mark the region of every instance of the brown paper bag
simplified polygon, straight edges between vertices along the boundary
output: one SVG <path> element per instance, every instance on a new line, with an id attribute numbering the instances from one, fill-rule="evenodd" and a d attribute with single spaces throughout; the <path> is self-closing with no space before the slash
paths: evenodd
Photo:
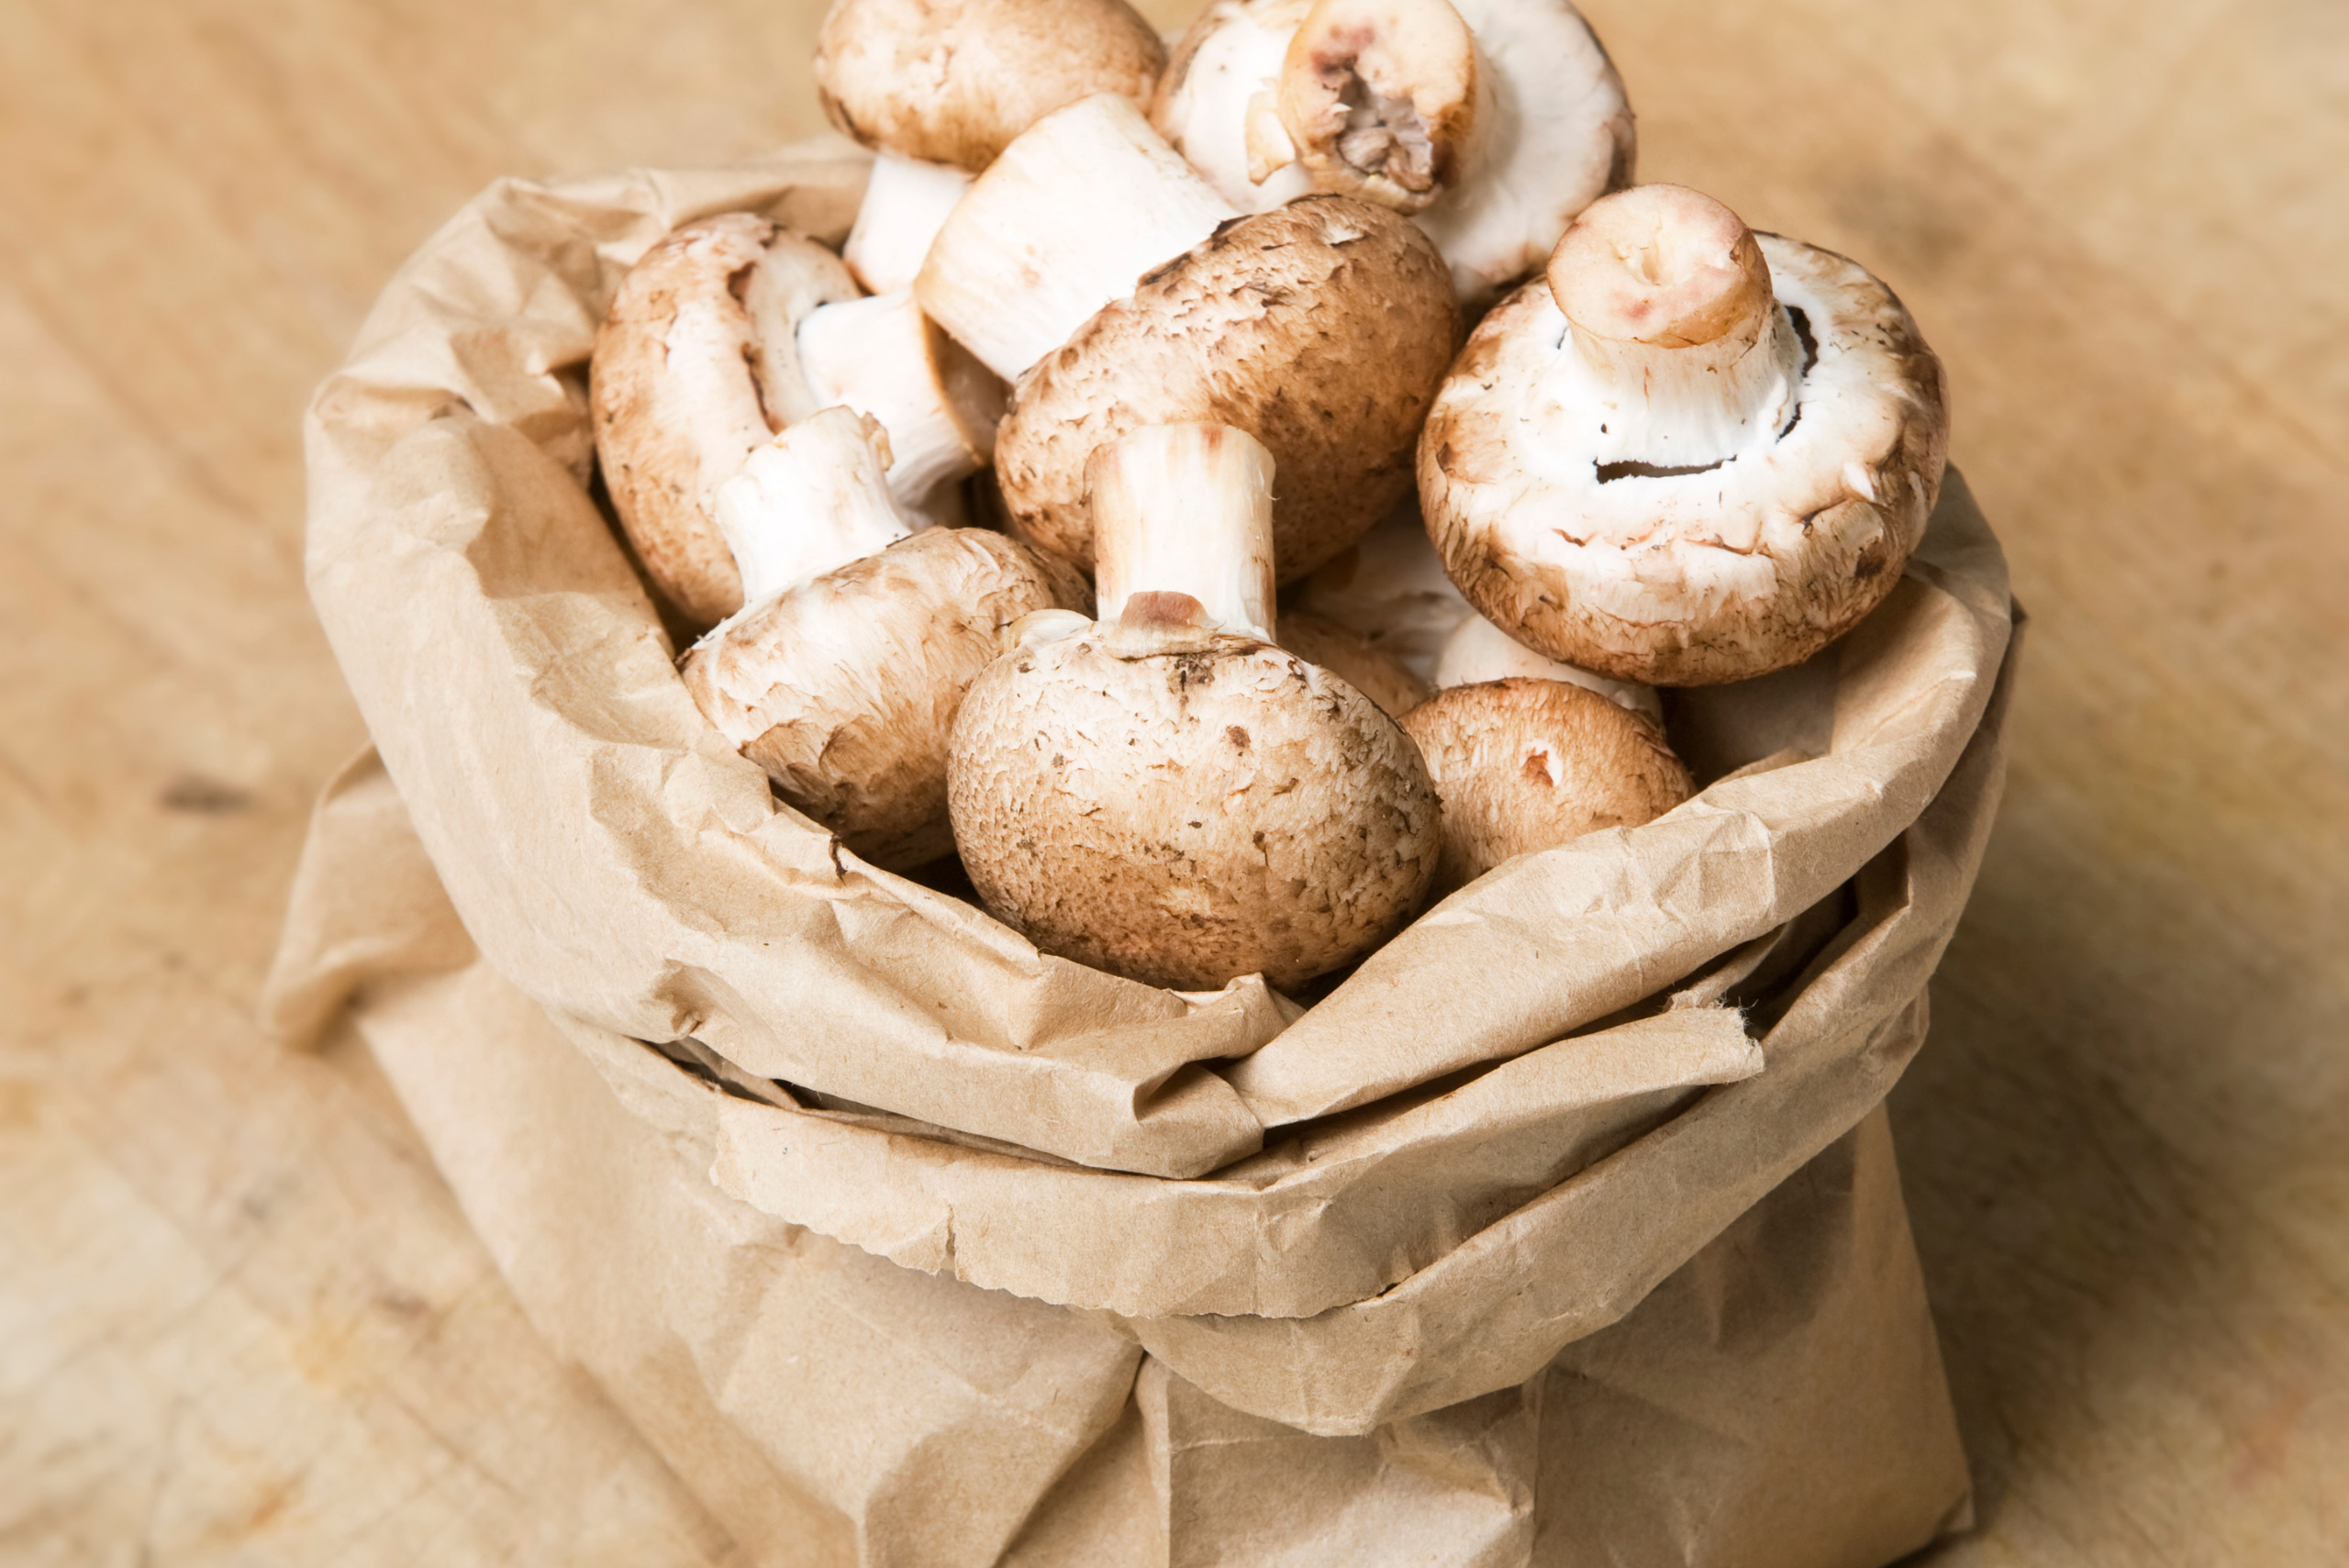
<path id="1" fill-rule="evenodd" d="M 661 624 L 587 490 L 584 371 L 596 321 L 626 264 L 675 222 L 741 207 L 836 239 L 853 209 L 861 156 L 822 146 L 740 169 L 492 188 L 404 268 L 310 417 L 312 593 L 382 753 L 347 772 L 322 804 L 267 1006 L 274 1027 L 300 1037 L 358 989 L 360 1023 L 541 1328 L 596 1373 L 746 1542 L 785 1562 L 1316 1562 L 1314 1540 L 1360 1539 L 1404 1562 L 1631 1561 L 1567 1518 L 1647 1519 L 1661 1561 L 1719 1561 L 1748 1520 L 1775 1519 L 1793 1561 L 1869 1561 L 1924 1540 L 1964 1498 L 1947 1408 L 1876 1107 L 1922 1037 L 1925 984 L 1962 908 L 1996 805 L 2011 618 L 1998 548 L 1955 474 L 1905 580 L 1861 628 L 1805 666 L 1741 686 L 1680 695 L 1673 734 L 1708 789 L 1661 821 L 1520 859 L 1443 902 L 1306 1011 L 1248 978 L 1209 995 L 1166 993 L 1047 957 L 965 902 L 865 865 L 774 797 L 685 697 Z"/>

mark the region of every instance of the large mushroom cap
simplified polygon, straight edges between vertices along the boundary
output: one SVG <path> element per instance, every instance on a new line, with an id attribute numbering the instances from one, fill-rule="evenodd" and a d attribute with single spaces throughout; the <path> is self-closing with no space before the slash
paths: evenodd
<path id="1" fill-rule="evenodd" d="M 1211 421 L 1248 431 L 1272 451 L 1281 477 L 1274 520 L 1277 575 L 1284 582 L 1303 575 L 1351 543 L 1410 487 L 1410 446 L 1451 357 L 1457 323 L 1450 280 L 1436 250 L 1406 218 L 1348 197 L 1308 197 L 1278 211 L 1239 220 L 1142 280 L 1130 297 L 1108 305 L 1020 380 L 996 441 L 996 472 L 1016 532 L 1030 542 L 1089 568 L 1094 548 L 1084 493 L 1085 462 L 1094 449 L 1143 426 Z"/>
<path id="2" fill-rule="evenodd" d="M 1081 604 L 1081 590 L 1012 540 L 977 529 L 930 529 L 750 608 L 688 652 L 680 673 L 700 708 L 733 743 L 767 771 L 782 798 L 838 835 L 848 849 L 884 869 L 905 870 L 952 851 L 946 808 L 946 754 L 950 727 L 968 684 L 1004 650 L 1011 623 L 1035 611 Z"/>
<path id="3" fill-rule="evenodd" d="M 819 30 L 814 72 L 819 98 L 833 125 L 863 144 L 909 158 L 978 172 L 1026 128 L 1052 111 L 1096 93 L 1115 93 L 1141 107 L 1164 63 L 1164 44 L 1143 18 L 1120 0 L 834 0 Z"/>
<path id="4" fill-rule="evenodd" d="M 694 623 L 704 628 L 738 610 L 743 601 L 740 573 L 715 519 L 716 493 L 776 430 L 814 409 L 798 372 L 794 334 L 797 324 L 823 302 L 855 299 L 860 292 L 839 259 L 827 250 L 749 214 L 726 214 L 679 229 L 656 243 L 624 278 L 596 339 L 591 368 L 590 399 L 599 462 L 619 522 L 657 589 Z"/>
<path id="5" fill-rule="evenodd" d="M 981 895 L 1041 949 L 1157 985 L 1206 990 L 1258 971 L 1275 986 L 1291 986 L 1348 962 L 1391 936 L 1415 909 L 1435 871 L 1439 838 L 1436 799 L 1412 744 L 1364 695 L 1294 656 L 1250 639 L 1214 635 L 1186 651 L 1123 658 L 1101 629 L 1032 645 L 997 662 L 973 685 L 956 722 L 949 790 L 956 838 Z"/>
<path id="6" fill-rule="evenodd" d="M 1853 626 L 1887 594 L 1925 528 L 1945 462 L 1947 419 L 1941 367 L 1896 295 L 1850 260 L 1793 240 L 1755 235 L 1775 298 L 1753 334 L 1730 330 L 1690 342 L 1711 318 L 1678 291 L 1676 267 L 1710 269 L 1723 295 L 1741 295 L 1746 276 L 1725 249 L 1716 260 L 1655 246 L 1621 258 L 1623 267 L 1646 271 L 1660 306 L 1648 315 L 1693 324 L 1674 347 L 1572 324 L 1545 282 L 1531 283 L 1484 320 L 1444 385 L 1419 440 L 1419 491 L 1430 531 L 1455 584 L 1486 616 L 1547 656 L 1621 679 L 1675 686 L 1746 679 L 1806 659 Z M 1676 384 L 1684 408 L 1704 402 L 1695 393 L 1748 380 L 1764 414 L 1740 424 L 1731 402 L 1675 419 L 1637 389 Z M 1705 361 L 1676 383 L 1639 357 L 1670 352 Z M 1631 369 L 1610 382 L 1609 362 Z"/>
<path id="7" fill-rule="evenodd" d="M 1687 799 L 1694 786 L 1687 770 L 1653 726 L 1605 696 L 1584 687 L 1553 680 L 1513 678 L 1446 689 L 1405 715 L 1400 723 L 1419 746 L 1442 800 L 1444 845 L 1438 885 L 1445 890 L 1465 884 L 1511 857 L 1557 846 L 1593 830 L 1645 824 Z"/>

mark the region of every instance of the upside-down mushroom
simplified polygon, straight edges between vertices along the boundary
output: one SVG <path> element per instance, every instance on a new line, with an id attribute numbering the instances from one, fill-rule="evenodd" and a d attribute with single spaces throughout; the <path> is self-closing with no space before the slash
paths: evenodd
<path id="1" fill-rule="evenodd" d="M 1192 424 L 1144 429 L 1100 450 L 1091 474 L 1101 541 L 1098 621 L 1044 615 L 1021 627 L 1022 642 L 974 684 L 954 725 L 949 790 L 957 844 L 973 881 L 990 908 L 1044 950 L 1155 984 L 1202 990 L 1258 971 L 1275 986 L 1291 986 L 1355 959 L 1394 933 L 1418 906 L 1435 870 L 1440 836 L 1434 795 L 1415 749 L 1392 720 L 1345 682 L 1272 645 L 1271 454 L 1241 431 Z"/>
<path id="2" fill-rule="evenodd" d="M 1602 194 L 1629 183 L 1634 156 L 1633 121 L 1620 78 L 1581 15 L 1564 0 L 1216 0 L 1189 26 L 1152 100 L 1152 123 L 1241 211 L 1265 211 L 1314 190 L 1354 195 L 1416 217 L 1452 266 L 1462 304 L 1474 311 L 1538 266 L 1575 214 Z"/>
<path id="3" fill-rule="evenodd" d="M 722 492 L 718 509 L 739 561 L 750 603 L 689 650 L 679 672 L 700 709 L 744 754 L 765 768 L 779 795 L 872 864 L 902 871 L 949 853 L 952 843 L 946 813 L 946 744 L 951 723 L 967 685 L 1004 649 L 1008 627 L 1035 611 L 1082 604 L 1082 584 L 1040 562 L 1017 542 L 977 528 L 914 528 L 885 486 L 886 437 L 870 417 L 836 406 L 794 425 L 756 453 Z"/>
<path id="4" fill-rule="evenodd" d="M 1486 317 L 1447 381 L 1419 440 L 1419 492 L 1430 533 L 1464 595 L 1518 640 L 1560 661 L 1625 680 L 1679 686 L 1742 680 L 1805 660 L 1848 629 L 1887 595 L 1922 535 L 1944 468 L 1948 423 L 1940 364 L 1898 299 L 1854 261 L 1803 244 L 1751 231 L 1721 204 L 1679 186 L 1640 186 L 1593 205 L 1561 241 L 1544 280 L 1530 284 Z"/>

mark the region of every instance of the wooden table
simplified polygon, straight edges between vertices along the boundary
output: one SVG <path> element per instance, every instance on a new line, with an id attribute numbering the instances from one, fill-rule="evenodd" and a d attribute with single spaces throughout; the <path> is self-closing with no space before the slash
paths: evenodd
<path id="1" fill-rule="evenodd" d="M 311 794 L 362 735 L 301 594 L 299 408 L 397 261 L 467 195 L 497 174 L 727 159 L 816 128 L 806 57 L 813 0 L 613 0 L 598 7 L 453 0 L 9 0 L 0 27 L 0 1559 L 14 1563 L 720 1563 L 731 1548 L 592 1387 L 538 1345 L 362 1053 L 275 1054 L 249 1021 Z M 2006 539 L 2032 622 L 2007 808 L 1972 910 L 1937 984 L 1934 1037 L 1894 1101 L 1915 1216 L 1984 1499 L 1981 1532 L 1937 1554 L 1943 1563 L 2340 1562 L 2349 1552 L 2349 8 L 2329 0 L 1990 0 L 1967 7 L 1834 0 L 1592 0 L 1642 115 L 1642 173 L 1716 193 L 1753 221 L 1858 255 L 1903 292 L 1954 373 L 1957 456 Z"/>

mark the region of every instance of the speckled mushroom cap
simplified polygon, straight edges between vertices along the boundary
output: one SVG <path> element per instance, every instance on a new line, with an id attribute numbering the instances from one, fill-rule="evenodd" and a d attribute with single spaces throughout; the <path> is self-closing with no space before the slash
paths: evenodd
<path id="1" fill-rule="evenodd" d="M 1113 93 L 1143 106 L 1164 62 L 1164 44 L 1145 20 L 1121 0 L 834 0 L 820 28 L 813 71 L 819 99 L 833 126 L 868 147 L 975 173 L 988 165 L 1012 139 L 1042 116 L 1092 94 Z"/>
<path id="2" fill-rule="evenodd" d="M 838 256 L 762 218 L 737 212 L 679 228 L 653 246 L 625 276 L 598 333 L 591 366 L 590 397 L 598 459 L 618 519 L 656 588 L 695 625 L 705 628 L 741 607 L 740 576 L 714 517 L 716 492 L 777 430 L 816 410 L 797 369 L 795 332 L 798 323 L 826 301 L 856 299 L 860 292 Z"/>
<path id="3" fill-rule="evenodd" d="M 1447 689 L 1411 710 L 1399 721 L 1420 750 L 1442 801 L 1444 841 L 1438 885 L 1444 891 L 1464 885 L 1513 856 L 1557 846 L 1593 830 L 1645 824 L 1690 797 L 1691 775 L 1653 725 L 1594 691 L 1559 681 L 1511 678 Z"/>
<path id="4" fill-rule="evenodd" d="M 1151 102 L 1152 123 L 1241 211 L 1267 211 L 1312 190 L 1354 191 L 1413 214 L 1447 259 L 1463 307 L 1476 311 L 1541 264 L 1574 217 L 1602 194 L 1630 183 L 1635 155 L 1634 122 L 1620 79 L 1586 20 L 1567 0 L 1454 0 L 1447 6 L 1375 0 L 1215 0 L 1193 22 L 1175 48 Z M 1438 66 L 1440 33 L 1415 12 L 1452 11 L 1474 36 L 1474 67 L 1464 75 Z M 1430 169 L 1405 186 L 1383 177 L 1386 145 L 1426 146 Z M 1345 134 L 1318 135 L 1308 118 L 1312 108 L 1349 110 L 1336 123 L 1377 149 L 1363 169 L 1342 154 L 1352 144 Z M 1410 79 L 1411 68 L 1472 87 L 1467 100 L 1430 89 L 1456 83 Z M 1397 54 L 1406 83 L 1370 84 L 1399 63 L 1378 57 Z M 1464 124 L 1428 124 L 1417 117 L 1419 109 Z"/>
<path id="5" fill-rule="evenodd" d="M 946 797 L 946 751 L 951 724 L 969 684 L 1008 646 L 1007 628 L 1025 615 L 1056 606 L 1089 608 L 1081 583 L 1037 560 L 1019 543 L 985 530 L 932 528 L 749 608 L 687 652 L 680 673 L 700 708 L 743 753 L 764 767 L 782 798 L 839 836 L 845 847 L 883 869 L 906 870 L 952 852 Z"/>
<path id="6" fill-rule="evenodd" d="M 1433 247 L 1404 217 L 1348 197 L 1319 196 L 1236 222 L 1143 279 L 1131 296 L 1106 306 L 1020 379 L 996 442 L 996 469 L 1013 528 L 1023 539 L 1090 569 L 1094 547 L 1084 490 L 1085 462 L 1094 449 L 1141 426 L 1207 421 L 1245 429 L 1272 451 L 1281 478 L 1274 517 L 1276 575 L 1285 582 L 1303 575 L 1353 542 L 1410 486 L 1411 444 L 1451 357 L 1457 325 L 1450 280 Z"/>
<path id="7" fill-rule="evenodd" d="M 1416 908 L 1435 872 L 1440 832 L 1434 794 L 1413 745 L 1366 696 L 1303 660 L 1252 639 L 1208 633 L 1174 651 L 1119 653 L 1110 627 L 1030 645 L 998 662 L 974 684 L 955 724 L 949 789 L 955 836 L 985 903 L 1045 951 L 1158 985 L 1208 990 L 1259 970 L 1275 987 L 1291 986 L 1353 960 L 1394 934 Z"/>
<path id="8" fill-rule="evenodd" d="M 1592 364 L 1635 345 L 1572 328 L 1547 281 L 1528 284 L 1482 322 L 1443 387 L 1419 443 L 1419 494 L 1430 532 L 1453 581 L 1483 614 L 1544 655 L 1620 679 L 1670 686 L 1744 680 L 1806 659 L 1853 626 L 1887 594 L 1925 528 L 1945 463 L 1947 420 L 1941 366 L 1897 296 L 1854 261 L 1793 240 L 1759 235 L 1757 258 L 1703 261 L 1722 278 L 1759 270 L 1765 282 L 1755 355 L 1785 350 L 1787 372 L 1753 360 L 1720 365 L 1724 383 L 1751 366 L 1770 416 L 1741 429 L 1720 420 L 1683 428 L 1681 450 L 1641 398 L 1593 373 Z M 1625 290 L 1671 294 L 1675 279 L 1626 275 Z M 1718 358 L 1726 334 L 1691 346 Z"/>

